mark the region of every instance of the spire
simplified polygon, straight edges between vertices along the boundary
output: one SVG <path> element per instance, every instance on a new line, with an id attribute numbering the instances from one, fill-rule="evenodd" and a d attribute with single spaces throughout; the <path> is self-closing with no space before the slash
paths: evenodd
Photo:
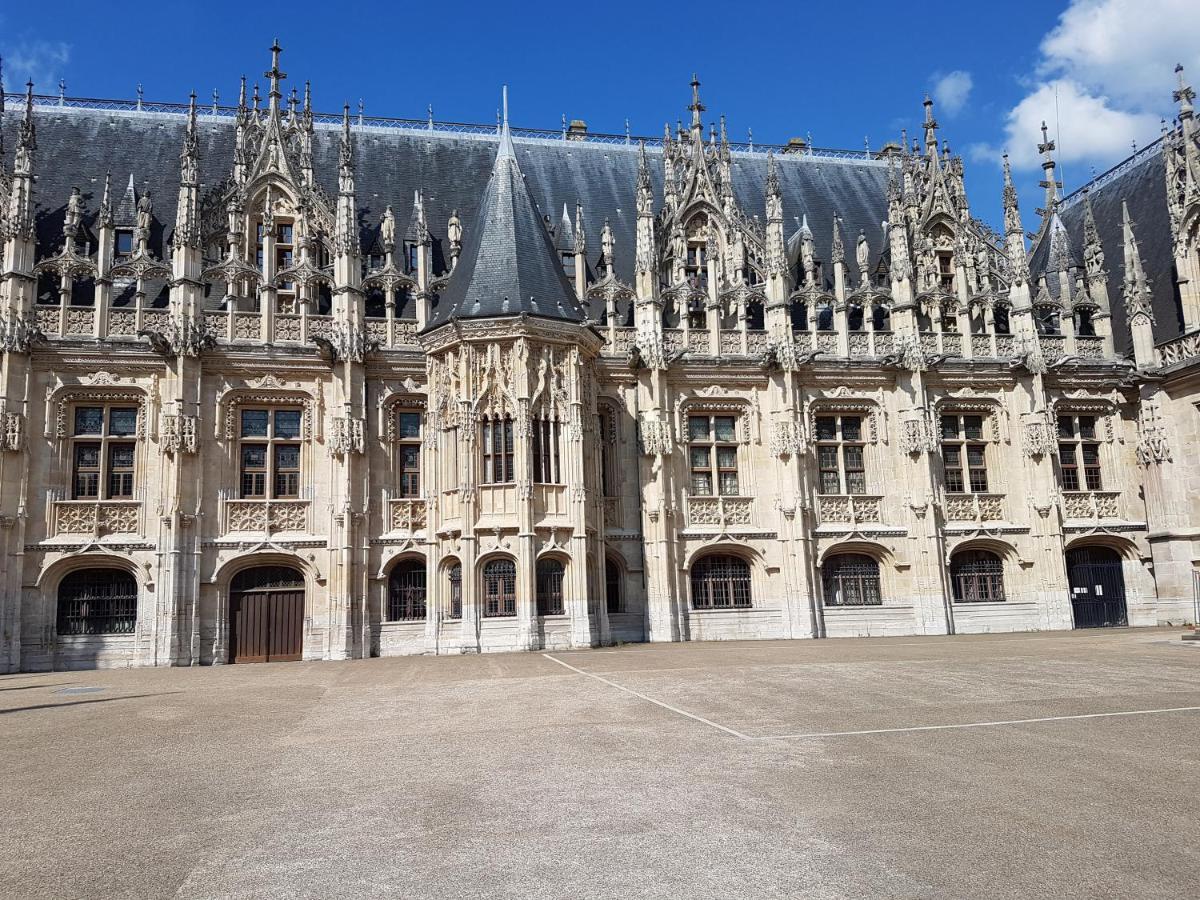
<path id="1" fill-rule="evenodd" d="M 269 105 L 272 113 L 278 112 L 279 102 L 282 95 L 280 89 L 280 81 L 287 78 L 287 74 L 279 70 L 279 61 L 281 50 L 278 40 L 275 39 L 270 49 L 272 56 L 272 68 L 263 74 L 270 80 L 269 99 Z"/>
<path id="2" fill-rule="evenodd" d="M 183 145 L 180 155 L 180 184 L 177 204 L 174 243 L 175 247 L 198 247 L 200 234 L 199 213 L 199 146 L 196 124 L 196 92 L 191 91 L 188 118 Z"/>
<path id="3" fill-rule="evenodd" d="M 1038 211 L 1043 218 L 1043 230 L 1046 224 L 1053 216 L 1059 204 L 1058 189 L 1060 185 L 1055 176 L 1056 163 L 1053 157 L 1053 152 L 1056 148 L 1056 143 L 1049 138 L 1047 125 L 1044 120 L 1041 125 L 1042 142 L 1038 144 L 1038 152 L 1044 156 L 1042 166 L 1044 173 L 1044 179 L 1038 184 L 1046 190 L 1044 208 Z"/>
<path id="4" fill-rule="evenodd" d="M 1023 230 L 1020 217 L 1017 192 L 1012 180 L 1011 168 L 1008 155 L 1004 153 L 1003 160 L 1003 176 L 1004 180 L 1003 195 L 1004 222 L 1006 235 L 1023 234 Z"/>
<path id="5" fill-rule="evenodd" d="M 1087 273 L 1089 277 L 1102 277 L 1106 274 L 1105 269 L 1105 260 L 1102 246 L 1090 199 L 1090 193 L 1085 191 L 1084 196 L 1085 217 L 1084 222 L 1084 260 Z"/>
<path id="6" fill-rule="evenodd" d="M 835 214 L 833 221 L 833 232 L 831 248 L 831 264 L 844 263 L 845 259 L 844 248 L 844 242 L 842 232 L 840 216 Z"/>
<path id="7" fill-rule="evenodd" d="M 1123 230 L 1125 267 L 1123 296 L 1131 324 L 1141 315 L 1153 323 L 1154 319 L 1150 286 L 1142 264 L 1139 247 L 1134 232 L 1134 224 L 1131 219 L 1126 201 L 1122 199 L 1122 224 Z"/>
<path id="8" fill-rule="evenodd" d="M 701 114 L 705 111 L 705 106 L 701 103 L 699 91 L 700 83 L 695 72 L 690 84 L 692 89 L 692 103 L 688 106 L 692 114 L 691 121 L 691 133 L 694 141 L 703 141 L 703 126 Z"/>
<path id="9" fill-rule="evenodd" d="M 641 140 L 639 148 L 639 163 L 637 179 L 637 191 L 636 195 L 637 211 L 639 216 L 652 215 L 653 197 L 652 183 L 646 151 L 645 142 Z"/>
<path id="10" fill-rule="evenodd" d="M 767 200 L 767 216 L 768 220 L 775 218 L 782 219 L 782 211 L 781 202 L 777 204 L 773 201 L 781 201 L 781 193 L 776 160 L 773 151 L 768 151 L 767 158 L 767 173 L 765 185 L 765 193 Z M 780 206 L 777 210 L 772 208 L 776 205 Z"/>
<path id="11" fill-rule="evenodd" d="M 338 254 L 344 256 L 356 256 L 359 251 L 359 239 L 356 215 L 354 157 L 354 145 L 350 129 L 349 104 L 344 104 L 343 119 L 339 150 L 339 195 L 337 199 L 337 216 L 335 224 L 335 247 Z"/>
<path id="12" fill-rule="evenodd" d="M 586 255 L 586 232 L 583 217 L 583 208 L 581 202 L 576 201 L 574 236 L 575 241 L 574 252 L 578 255 Z"/>
<path id="13" fill-rule="evenodd" d="M 4 155 L 3 130 L 3 122 L 5 109 L 3 75 L 3 60 L 0 56 L 0 169 L 2 169 L 2 163 Z"/>
<path id="14" fill-rule="evenodd" d="M 342 128 L 339 146 L 339 193 L 354 193 L 354 147 L 350 125 L 350 107 L 348 103 L 344 104 Z"/>
<path id="15" fill-rule="evenodd" d="M 1179 116 L 1182 122 L 1189 123 L 1194 119 L 1194 109 L 1193 102 L 1196 96 L 1195 91 L 1185 82 L 1183 64 L 1179 63 L 1175 68 L 1179 88 L 1173 92 L 1173 100 L 1179 104 Z M 1189 127 L 1185 125 L 1185 132 Z"/>
<path id="16" fill-rule="evenodd" d="M 248 112 L 246 97 L 247 80 L 245 75 L 241 75 L 238 106 L 239 118 Z"/>
<path id="17" fill-rule="evenodd" d="M 33 171 L 33 155 L 37 148 L 36 131 L 33 115 L 33 83 L 31 79 L 26 85 L 26 94 L 24 115 L 19 127 L 19 134 L 14 166 L 14 175 L 31 175 Z"/>
<path id="18" fill-rule="evenodd" d="M 575 288 L 564 273 L 561 259 L 523 178 L 512 143 L 507 116 L 507 94 L 505 90 L 501 128 L 501 138 L 491 175 L 485 188 L 476 221 L 466 235 L 461 255 L 428 325 L 437 328 L 455 318 L 483 318 L 523 314 L 582 323 L 587 316 L 575 296 Z"/>
<path id="19" fill-rule="evenodd" d="M 503 158 L 516 160 L 516 155 L 509 126 L 508 113 L 507 85 L 502 85 L 502 117 L 500 143 L 496 160 L 497 164 Z"/>
<path id="20" fill-rule="evenodd" d="M 98 214 L 98 225 L 103 228 L 111 226 L 113 221 L 113 212 L 111 202 L 111 171 L 107 171 L 105 177 L 101 201 Z"/>
<path id="21" fill-rule="evenodd" d="M 562 208 L 562 213 L 555 234 L 556 248 L 565 253 L 573 253 L 575 245 L 574 229 L 567 205 L 564 201 Z"/>
<path id="22" fill-rule="evenodd" d="M 927 94 L 923 102 L 925 114 L 923 126 L 925 135 L 926 156 L 936 159 L 938 150 L 936 132 L 938 125 L 933 115 L 933 101 Z"/>

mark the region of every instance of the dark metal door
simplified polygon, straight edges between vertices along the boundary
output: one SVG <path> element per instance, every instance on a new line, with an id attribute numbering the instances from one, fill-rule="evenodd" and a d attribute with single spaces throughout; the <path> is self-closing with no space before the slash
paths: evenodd
<path id="1" fill-rule="evenodd" d="M 1115 550 L 1103 547 L 1083 547 L 1067 552 L 1067 569 L 1076 628 L 1112 627 L 1127 625 L 1127 615 L 1121 557 Z"/>
<path id="2" fill-rule="evenodd" d="M 231 599 L 231 663 L 283 661 L 296 661 L 302 658 L 304 591 L 272 591 L 235 594 Z"/>

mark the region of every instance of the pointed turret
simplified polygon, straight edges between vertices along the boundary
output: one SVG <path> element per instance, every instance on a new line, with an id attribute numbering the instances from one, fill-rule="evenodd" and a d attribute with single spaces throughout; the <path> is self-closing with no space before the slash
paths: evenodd
<path id="1" fill-rule="evenodd" d="M 644 140 L 639 146 L 639 163 L 636 200 L 637 216 L 635 243 L 635 286 L 638 297 L 643 300 L 652 298 L 657 284 L 657 247 L 653 206 L 653 192 L 648 160 Z"/>
<path id="2" fill-rule="evenodd" d="M 699 145 L 703 143 L 703 129 L 702 114 L 705 110 L 705 106 L 701 103 L 699 91 L 700 83 L 695 72 L 690 85 L 692 89 L 692 101 L 688 108 L 691 112 L 691 126 L 690 133 L 694 145 Z"/>
<path id="3" fill-rule="evenodd" d="M 938 125 L 933 115 L 933 100 L 927 95 L 923 102 L 925 112 L 923 126 L 925 137 L 925 149 L 927 157 L 936 161 L 938 156 L 938 142 L 936 133 Z"/>
<path id="4" fill-rule="evenodd" d="M 350 104 L 344 104 L 343 119 L 339 148 L 339 191 L 337 203 L 337 216 L 335 226 L 335 248 L 340 255 L 358 255 L 358 232 L 355 207 L 354 145 L 350 127 Z"/>
<path id="5" fill-rule="evenodd" d="M 1020 216 L 1017 191 L 1013 183 L 1009 158 L 1006 153 L 1003 157 L 1003 211 L 1007 252 L 1012 264 L 1015 284 L 1027 283 L 1029 276 L 1028 262 L 1023 229 Z"/>
<path id="6" fill-rule="evenodd" d="M 1038 144 L 1038 151 L 1043 157 L 1042 167 L 1044 174 L 1043 180 L 1039 184 L 1045 191 L 1044 207 L 1037 212 L 1042 216 L 1042 225 L 1040 230 L 1044 232 L 1059 207 L 1059 196 L 1058 192 L 1061 185 L 1056 178 L 1056 165 L 1053 155 L 1056 145 L 1055 141 L 1049 138 L 1047 125 L 1044 120 L 1041 125 L 1042 142 Z"/>
<path id="7" fill-rule="evenodd" d="M 33 216 L 33 188 L 35 157 L 37 148 L 36 129 L 33 113 L 33 81 L 26 83 L 26 93 L 24 113 L 18 132 L 18 141 L 15 152 L 12 179 L 10 185 L 8 219 L 7 224 L 12 233 L 23 238 L 32 238 L 34 221 Z"/>
<path id="8" fill-rule="evenodd" d="M 1122 219 L 1124 250 L 1123 298 L 1133 340 L 1135 363 L 1140 368 L 1153 366 L 1156 361 L 1153 330 L 1154 316 L 1149 280 L 1144 269 L 1138 244 L 1126 201 L 1122 199 Z"/>
<path id="9" fill-rule="evenodd" d="M 280 82 L 287 78 L 287 74 L 279 70 L 279 59 L 282 48 L 276 38 L 270 49 L 272 56 L 272 68 L 263 74 L 269 81 L 269 110 L 272 115 L 279 115 L 279 101 L 282 96 L 280 88 Z"/>
<path id="10" fill-rule="evenodd" d="M 521 174 L 508 123 L 507 96 L 505 90 L 500 140 L 493 168 L 476 218 L 465 239 L 462 254 L 429 324 L 432 328 L 456 318 L 477 318 L 523 314 L 582 323 L 587 317 L 564 273 L 552 241 Z"/>
<path id="11" fill-rule="evenodd" d="M 199 201 L 199 144 L 197 130 L 196 94 L 194 90 L 190 96 L 188 120 L 180 156 L 180 184 L 177 205 L 174 243 L 176 247 L 198 247 L 200 242 Z"/>

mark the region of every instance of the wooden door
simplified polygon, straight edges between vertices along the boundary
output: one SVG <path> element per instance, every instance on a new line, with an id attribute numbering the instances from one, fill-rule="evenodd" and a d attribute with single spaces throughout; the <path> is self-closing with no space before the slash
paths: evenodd
<path id="1" fill-rule="evenodd" d="M 285 661 L 296 661 L 302 659 L 304 591 L 252 591 L 233 595 L 231 599 L 231 663 L 243 663 Z"/>

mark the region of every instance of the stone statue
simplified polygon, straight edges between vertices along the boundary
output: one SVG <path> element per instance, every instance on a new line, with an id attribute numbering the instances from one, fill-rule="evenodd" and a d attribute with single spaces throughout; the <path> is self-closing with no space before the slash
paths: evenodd
<path id="1" fill-rule="evenodd" d="M 391 206 L 388 205 L 382 218 L 381 227 L 381 235 L 383 244 L 385 251 L 391 251 L 395 245 L 395 218 Z"/>
<path id="2" fill-rule="evenodd" d="M 138 201 L 137 207 L 136 224 L 137 229 L 138 229 L 148 236 L 150 230 L 153 211 L 153 205 L 149 191 L 146 191 Z"/>
<path id="3" fill-rule="evenodd" d="M 79 188 L 77 186 L 72 189 L 68 202 L 64 220 L 64 231 L 73 235 L 80 223 L 82 218 L 81 207 L 81 196 Z"/>
<path id="4" fill-rule="evenodd" d="M 454 209 L 447 224 L 447 232 L 448 238 L 452 247 L 461 247 L 463 228 L 456 209 Z"/>
<path id="5" fill-rule="evenodd" d="M 864 231 L 860 230 L 856 246 L 856 262 L 861 273 L 866 273 L 869 267 L 869 244 Z"/>
<path id="6" fill-rule="evenodd" d="M 602 228 L 601 237 L 602 263 L 611 271 L 614 259 L 613 255 L 615 243 L 614 235 L 607 217 Z"/>

